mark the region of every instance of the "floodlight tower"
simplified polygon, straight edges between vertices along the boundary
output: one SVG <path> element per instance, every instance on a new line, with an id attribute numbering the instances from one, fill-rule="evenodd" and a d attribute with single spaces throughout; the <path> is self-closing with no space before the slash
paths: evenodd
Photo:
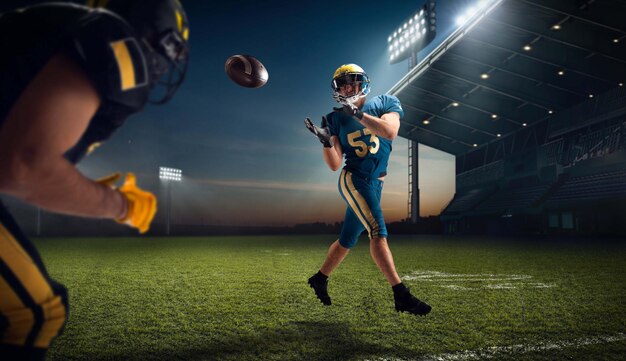
<path id="1" fill-rule="evenodd" d="M 435 9 L 436 5 L 435 0 L 427 0 L 425 4 L 422 6 L 399 26 L 393 33 L 388 36 L 388 44 L 389 60 L 390 64 L 394 64 L 409 58 L 408 64 L 409 72 L 417 65 L 418 61 L 417 53 L 435 39 L 436 31 L 436 13 Z M 409 188 L 408 211 L 408 218 L 411 223 L 417 223 L 419 216 L 419 206 L 420 201 L 419 193 L 418 142 L 409 139 L 408 156 L 408 180 Z"/>
<path id="2" fill-rule="evenodd" d="M 167 211 L 166 234 L 170 236 L 170 230 L 171 208 L 171 186 L 172 182 L 180 182 L 182 179 L 182 170 L 173 168 L 165 167 L 159 167 L 159 178 L 167 183 L 167 201 L 166 199 L 167 207 Z"/>

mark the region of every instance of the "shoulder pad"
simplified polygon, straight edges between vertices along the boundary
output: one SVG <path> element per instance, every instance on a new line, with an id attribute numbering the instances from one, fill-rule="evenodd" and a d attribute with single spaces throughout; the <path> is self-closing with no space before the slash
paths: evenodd
<path id="1" fill-rule="evenodd" d="M 80 20 L 70 34 L 69 51 L 74 58 L 87 72 L 94 83 L 105 103 L 111 103 L 129 108 L 131 113 L 140 110 L 147 101 L 150 88 L 148 66 L 146 56 L 139 39 L 135 36 L 132 28 L 120 17 L 106 10 L 100 9 L 93 9 Z"/>

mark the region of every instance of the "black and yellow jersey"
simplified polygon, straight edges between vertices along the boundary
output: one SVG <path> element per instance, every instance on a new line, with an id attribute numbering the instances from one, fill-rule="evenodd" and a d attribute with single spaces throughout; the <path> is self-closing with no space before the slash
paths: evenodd
<path id="1" fill-rule="evenodd" d="M 82 137 L 75 146 L 66 153 L 66 158 L 74 163 L 78 162 L 88 151 L 93 144 L 106 140 L 132 114 L 141 110 L 147 102 L 150 88 L 149 61 L 144 46 L 131 27 L 120 17 L 109 11 L 70 4 L 54 3 L 46 3 L 0 14 L 0 128 L 14 104 L 26 87 L 54 55 L 62 51 L 83 68 L 100 94 L 102 103 Z"/>

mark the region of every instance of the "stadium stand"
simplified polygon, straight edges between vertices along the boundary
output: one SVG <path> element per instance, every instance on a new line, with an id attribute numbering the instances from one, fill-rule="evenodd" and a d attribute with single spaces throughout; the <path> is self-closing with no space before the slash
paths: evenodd
<path id="1" fill-rule="evenodd" d="M 514 212 L 521 212 L 530 210 L 543 195 L 547 192 L 551 185 L 551 183 L 540 184 L 517 188 L 510 188 L 502 189 L 482 203 L 476 208 L 477 213 L 494 213 L 498 214 L 505 213 L 510 214 Z"/>
<path id="2" fill-rule="evenodd" d="M 461 214 L 472 210 L 479 204 L 489 197 L 495 190 L 495 188 L 477 188 L 475 189 L 471 189 L 462 193 L 457 193 L 452 200 L 448 205 L 442 213 L 448 216 Z"/>
<path id="3" fill-rule="evenodd" d="M 440 214 L 447 233 L 531 232 L 536 233 L 606 233 L 626 235 L 626 46 L 626 24 L 617 14 L 626 14 L 626 2 L 605 0 L 574 2 L 567 0 L 495 0 L 484 2 L 488 7 L 455 30 L 388 92 L 402 101 L 405 112 L 399 135 L 456 156 L 456 194 Z"/>
<path id="4" fill-rule="evenodd" d="M 568 206 L 593 202 L 622 200 L 626 203 L 626 168 L 613 171 L 598 173 L 582 176 L 570 177 L 546 202 L 546 206 L 551 208 Z"/>

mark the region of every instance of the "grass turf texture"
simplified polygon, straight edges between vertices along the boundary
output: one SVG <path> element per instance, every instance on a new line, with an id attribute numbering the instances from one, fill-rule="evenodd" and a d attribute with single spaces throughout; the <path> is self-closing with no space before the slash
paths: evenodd
<path id="1" fill-rule="evenodd" d="M 400 275 L 417 296 L 434 306 L 432 313 L 423 318 L 394 312 L 392 291 L 369 256 L 368 240 L 362 239 L 331 277 L 328 288 L 334 304 L 327 308 L 317 300 L 305 280 L 319 269 L 333 236 L 262 236 L 246 237 L 98 239 L 40 239 L 36 243 L 52 276 L 67 286 L 70 294 L 70 318 L 63 335 L 56 340 L 48 355 L 49 360 L 426 360 L 474 360 L 487 358 L 501 360 L 617 360 L 626 358 L 626 244 L 592 241 L 574 243 L 543 241 L 518 242 L 421 236 L 391 238 L 390 243 Z M 610 342 L 583 342 L 589 338 L 618 336 Z M 529 345 L 521 348 L 500 348 L 515 345 Z M 561 348 L 558 342 L 570 342 Z"/>

